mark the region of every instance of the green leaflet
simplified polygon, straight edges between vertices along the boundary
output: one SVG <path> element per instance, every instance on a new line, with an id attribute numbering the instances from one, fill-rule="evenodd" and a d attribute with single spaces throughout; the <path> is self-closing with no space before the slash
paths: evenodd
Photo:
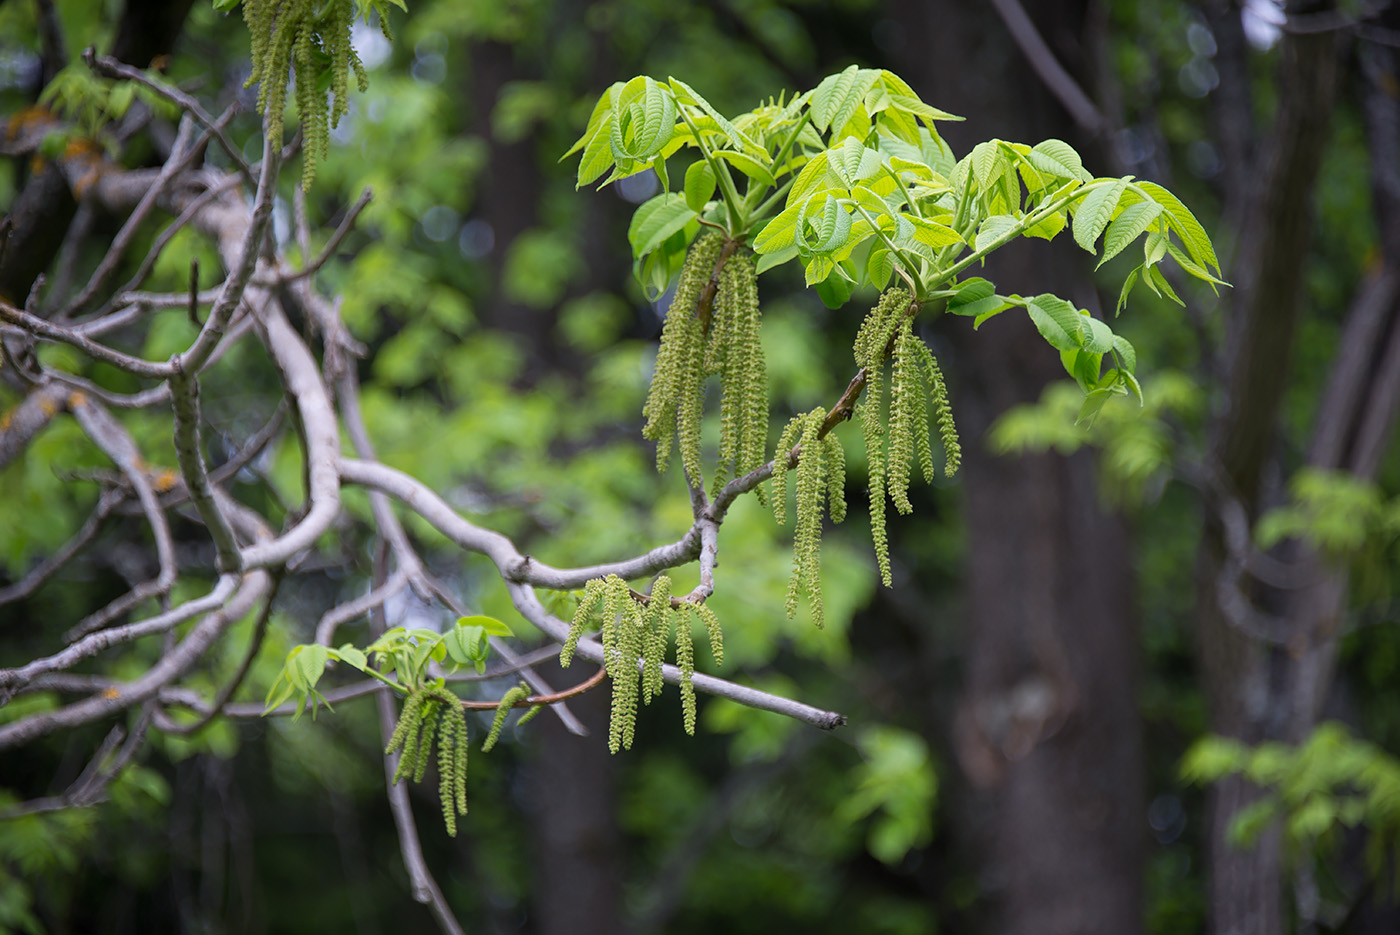
<path id="1" fill-rule="evenodd" d="M 1146 201 L 1133 204 L 1123 209 L 1108 227 L 1103 239 L 1103 254 L 1096 268 L 1100 267 L 1119 253 L 1156 221 L 1163 211 L 1162 206 L 1155 201 Z"/>
<path id="2" fill-rule="evenodd" d="M 1130 177 L 1125 177 L 1090 191 L 1080 203 L 1075 213 L 1073 224 L 1073 235 L 1075 240 L 1082 248 L 1091 253 L 1095 253 L 1095 242 L 1108 224 L 1118 203 L 1127 187 Z"/>
<path id="3" fill-rule="evenodd" d="M 1156 183 L 1145 181 L 1137 183 L 1137 187 L 1149 197 L 1163 207 L 1173 230 L 1178 234 L 1190 255 L 1200 267 L 1213 271 L 1218 278 L 1221 271 L 1215 252 L 1209 238 L 1193 214 L 1175 195 Z"/>
<path id="4" fill-rule="evenodd" d="M 844 126 L 861 105 L 867 93 L 880 77 L 882 72 L 872 69 L 862 69 L 852 65 L 839 74 L 828 76 L 813 90 L 809 105 L 812 121 L 818 131 L 838 130 Z"/>
<path id="5" fill-rule="evenodd" d="M 639 258 L 653 251 L 669 237 L 682 229 L 699 214 L 688 205 L 684 196 L 674 193 L 662 193 L 642 204 L 636 211 L 629 226 L 628 237 L 633 249 L 634 257 Z"/>
<path id="6" fill-rule="evenodd" d="M 882 162 L 880 153 L 863 145 L 858 139 L 848 137 L 837 147 L 829 150 L 829 165 L 845 187 L 849 188 L 880 173 L 882 169 Z"/>
<path id="7" fill-rule="evenodd" d="M 579 165 L 576 189 L 592 183 L 599 178 L 613 166 L 614 159 L 611 147 L 611 131 L 612 113 L 605 113 L 597 130 L 587 141 Z"/>
<path id="8" fill-rule="evenodd" d="M 627 161 L 648 162 L 659 153 L 675 132 L 676 112 L 675 100 L 669 90 L 648 76 L 640 76 L 628 82 L 617 95 L 613 107 L 613 117 L 609 130 L 609 139 L 613 157 L 620 167 Z"/>
<path id="9" fill-rule="evenodd" d="M 1055 348 L 1062 351 L 1077 350 L 1081 345 L 1082 338 L 1083 318 L 1069 302 L 1051 294 L 1041 294 L 1028 300 L 1027 309 L 1031 319 L 1043 337 Z"/>
<path id="10" fill-rule="evenodd" d="M 710 164 L 705 159 L 698 159 L 687 169 L 684 182 L 684 195 L 687 206 L 697 214 L 703 211 L 708 202 L 713 198 L 716 190 L 716 176 Z"/>
<path id="11" fill-rule="evenodd" d="M 1092 176 L 1084 169 L 1080 155 L 1068 144 L 1056 139 L 1048 139 L 1033 146 L 1027 155 L 1028 161 L 1040 171 L 1060 178 L 1073 179 L 1083 182 L 1092 181 Z"/>
<path id="12" fill-rule="evenodd" d="M 732 150 L 717 150 L 711 154 L 717 158 L 721 158 L 737 169 L 749 178 L 765 187 L 773 187 L 777 184 L 774 178 L 770 167 L 763 162 L 745 153 Z"/>
<path id="13" fill-rule="evenodd" d="M 1114 334 L 1106 323 L 1085 314 L 1081 315 L 1083 328 L 1083 349 L 1091 353 L 1101 355 L 1110 351 L 1114 345 Z"/>
<path id="14" fill-rule="evenodd" d="M 980 226 L 975 239 L 975 249 L 979 251 L 986 249 L 990 245 L 1006 235 L 1009 231 L 1019 223 L 1017 219 L 1009 215 L 1000 214 L 991 216 L 985 219 Z"/>
<path id="15" fill-rule="evenodd" d="M 766 155 L 766 151 L 741 131 L 687 84 L 672 76 L 668 77 L 668 81 L 676 96 L 677 101 L 684 105 L 696 106 L 715 122 L 716 126 L 724 135 L 735 149 L 746 150 L 755 155 Z"/>
<path id="16" fill-rule="evenodd" d="M 806 206 L 805 202 L 791 205 L 772 219 L 755 238 L 753 242 L 753 250 L 760 255 L 774 253 L 791 248 L 795 249 L 797 224 L 802 217 Z"/>
<path id="17" fill-rule="evenodd" d="M 962 238 L 951 227 L 905 213 L 901 213 L 901 217 L 914 225 L 913 238 L 917 241 L 936 249 L 955 244 L 963 243 Z"/>

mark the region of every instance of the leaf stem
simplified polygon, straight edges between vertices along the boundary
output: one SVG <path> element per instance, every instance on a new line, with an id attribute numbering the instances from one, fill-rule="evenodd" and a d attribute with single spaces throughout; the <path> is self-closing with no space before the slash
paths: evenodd
<path id="1" fill-rule="evenodd" d="M 744 226 L 741 222 L 743 218 L 739 204 L 739 197 L 732 178 L 724 161 L 714 157 L 703 139 L 699 130 L 686 110 L 686 105 L 680 105 L 677 110 L 692 133 L 703 157 L 715 173 L 729 216 L 729 233 L 733 236 L 737 236 Z"/>
<path id="2" fill-rule="evenodd" d="M 1107 184 L 1116 184 L 1120 179 L 1103 179 L 1085 184 L 1051 203 L 1040 208 L 1024 217 L 984 247 L 976 250 L 951 266 L 938 271 L 931 280 L 938 283 L 946 282 L 973 264 L 1022 234 L 1026 230 L 1045 220 L 1088 192 Z"/>
<path id="3" fill-rule="evenodd" d="M 900 260 L 903 268 L 912 281 L 916 300 L 923 301 L 924 295 L 922 281 L 910 262 L 909 257 L 892 242 L 888 236 L 871 217 L 863 206 L 851 199 L 841 199 L 840 202 L 849 202 L 871 226 L 875 234 L 882 239 L 889 248 Z"/>

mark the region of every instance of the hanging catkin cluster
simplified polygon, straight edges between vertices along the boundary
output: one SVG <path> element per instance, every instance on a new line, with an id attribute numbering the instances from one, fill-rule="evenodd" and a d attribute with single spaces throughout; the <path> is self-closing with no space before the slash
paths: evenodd
<path id="1" fill-rule="evenodd" d="M 883 584 L 892 585 L 885 519 L 885 502 L 887 494 L 902 514 L 913 511 L 908 496 L 912 460 L 917 457 L 926 481 L 932 483 L 936 473 L 929 433 L 928 402 L 932 403 L 943 448 L 945 474 L 951 478 L 960 464 L 961 451 L 943 376 L 929 347 L 913 333 L 909 293 L 900 287 L 887 290 L 862 324 L 854 346 L 855 362 L 865 370 L 867 379 L 864 395 L 854 410 L 860 420 L 869 464 L 869 496 L 872 539 Z M 884 364 L 887 359 L 893 359 L 887 426 L 885 419 Z"/>
<path id="2" fill-rule="evenodd" d="M 393 778 L 395 784 L 405 777 L 421 783 L 436 736 L 438 750 L 439 792 L 445 825 L 449 835 L 455 837 L 457 816 L 467 813 L 465 788 L 468 756 L 468 731 L 461 700 L 444 686 L 437 684 L 415 690 L 405 699 L 398 721 L 385 751 L 386 756 L 400 749 L 402 754 Z"/>
<path id="3" fill-rule="evenodd" d="M 786 597 L 786 611 L 790 618 L 796 614 L 799 592 L 805 590 L 815 622 L 819 627 L 825 625 L 820 578 L 820 543 L 824 506 L 834 522 L 841 523 L 847 514 L 844 494 L 845 460 L 844 451 L 833 433 L 821 438 L 821 429 L 826 417 L 826 409 L 819 407 L 810 412 L 793 418 L 783 433 L 776 450 L 772 483 L 772 505 L 775 519 L 781 524 L 786 522 L 787 494 L 787 475 L 790 470 L 789 454 L 795 444 L 801 446 L 796 472 L 796 527 L 794 537 L 794 562 Z"/>
<path id="4" fill-rule="evenodd" d="M 767 379 L 759 337 L 760 316 L 754 263 L 747 251 L 732 250 L 715 273 L 725 246 L 721 234 L 706 234 L 697 240 L 688 253 L 674 299 L 667 314 L 653 379 L 644 410 L 644 437 L 657 443 L 657 467 L 663 472 L 669 462 L 672 438 L 676 438 L 684 470 L 695 484 L 701 481 L 701 430 L 706 378 L 718 375 L 722 388 L 720 448 L 713 486 L 717 492 L 726 480 L 760 466 L 764 460 L 767 426 Z M 707 317 L 698 306 L 708 284 L 718 276 Z"/>
<path id="5" fill-rule="evenodd" d="M 569 666 L 582 633 L 599 619 L 606 671 L 613 685 L 609 743 L 611 752 L 630 748 L 634 737 L 638 698 L 646 705 L 661 694 L 663 683 L 662 668 L 670 641 L 675 640 L 675 664 L 680 671 L 684 727 L 693 736 L 696 724 L 696 703 L 692 679 L 694 674 L 693 619 L 698 615 L 708 630 L 711 650 L 717 665 L 723 662 L 722 634 L 716 616 L 705 604 L 686 601 L 672 603 L 670 577 L 659 575 L 646 602 L 637 600 L 624 580 L 614 575 L 588 581 L 560 656 L 561 666 Z"/>
<path id="6" fill-rule="evenodd" d="M 319 161 L 328 151 L 329 131 L 348 110 L 348 76 L 353 70 L 361 93 L 368 88 L 368 76 L 351 42 L 351 29 L 357 12 L 355 0 L 243 0 L 243 15 L 251 34 L 252 70 L 245 86 L 259 85 L 258 110 L 266 116 L 266 131 L 274 141 L 281 141 L 290 67 L 296 73 L 295 96 L 304 131 L 302 189 L 309 189 Z M 388 19 L 381 3 L 374 3 L 382 30 L 388 38 Z M 320 83 L 323 74 L 329 75 L 330 101 Z"/>

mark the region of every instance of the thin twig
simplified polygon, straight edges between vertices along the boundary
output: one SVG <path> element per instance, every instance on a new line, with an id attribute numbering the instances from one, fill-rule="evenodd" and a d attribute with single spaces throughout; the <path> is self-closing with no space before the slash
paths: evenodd
<path id="1" fill-rule="evenodd" d="M 993 6 L 1034 71 L 1075 122 L 1091 134 L 1102 135 L 1111 129 L 1109 122 L 1075 80 L 1060 63 L 1018 0 L 990 0 Z"/>
<path id="2" fill-rule="evenodd" d="M 411 476 L 380 464 L 341 459 L 340 472 L 344 481 L 381 490 L 397 498 L 461 548 L 484 554 L 493 561 L 504 578 L 515 608 L 551 638 L 562 643 L 567 639 L 571 625 L 547 613 L 521 569 L 535 569 L 504 535 L 476 526 L 463 518 L 426 485 Z M 825 729 L 831 729 L 844 723 L 844 716 L 724 680 L 696 673 L 693 681 L 695 688 L 748 706 L 776 712 Z M 593 640 L 583 640 L 578 643 L 578 656 L 599 663 L 603 662 L 603 647 Z M 681 678 L 680 670 L 668 665 L 663 668 L 663 678 L 673 684 L 678 684 Z M 654 566 L 648 573 L 682 563 L 689 558 Z M 698 544 L 700 534 L 691 527 Z"/>
<path id="3" fill-rule="evenodd" d="M 320 269 L 333 256 L 335 251 L 352 228 L 359 215 L 372 199 L 372 190 L 366 186 L 359 198 L 349 210 L 316 258 L 300 270 L 278 274 L 275 279 L 258 284 L 271 287 L 281 282 L 295 282 L 310 276 Z"/>
<path id="4" fill-rule="evenodd" d="M 159 571 L 156 578 L 135 587 L 100 610 L 88 616 L 69 632 L 69 640 L 102 627 L 145 600 L 168 593 L 174 585 L 177 575 L 173 542 L 168 522 L 148 475 L 145 460 L 124 427 L 99 403 L 75 393 L 70 400 L 70 408 L 86 434 L 119 468 L 135 492 L 155 541 Z"/>
<path id="5" fill-rule="evenodd" d="M 396 779 L 400 752 L 384 757 L 387 794 L 405 866 L 410 878 L 412 895 L 415 901 L 428 906 L 440 928 L 449 935 L 465 935 L 427 865 L 412 812 L 406 784 L 399 784 Z M 375 695 L 382 740 L 387 746 L 396 724 L 394 701 L 389 692 L 383 690 Z M 382 546 L 375 560 L 374 583 L 377 588 L 384 583 L 386 560 Z M 386 626 L 381 607 L 371 614 L 374 631 L 382 633 Z"/>
<path id="6" fill-rule="evenodd" d="M 90 47 L 83 52 L 84 61 L 96 72 L 107 77 L 120 78 L 135 81 L 155 91 L 191 115 L 218 139 L 250 191 L 258 188 L 252 170 L 239 150 L 225 134 L 222 126 L 209 115 L 196 99 L 182 91 L 139 70 L 108 56 L 96 54 L 94 48 Z"/>
<path id="7" fill-rule="evenodd" d="M 18 581 L 0 591 L 0 605 L 27 597 L 40 587 L 44 582 L 65 565 L 85 546 L 94 538 L 101 527 L 103 521 L 125 497 L 121 491 L 106 490 L 100 496 L 97 504 L 83 525 L 67 542 Z M 16 623 L 20 617 L 16 616 L 11 621 Z"/>
<path id="8" fill-rule="evenodd" d="M 272 585 L 257 619 L 250 645 L 239 668 L 232 679 L 227 683 L 209 709 L 194 723 L 187 725 L 169 724 L 162 727 L 165 732 L 183 735 L 193 734 L 201 730 L 219 716 L 243 682 L 264 641 L 273 604 L 282 580 L 282 575 L 274 575 Z"/>
<path id="9" fill-rule="evenodd" d="M 128 216 L 85 286 L 65 307 L 58 315 L 58 319 L 69 319 L 91 300 L 122 260 L 127 248 L 137 234 L 146 217 L 155 206 L 167 188 L 202 151 L 198 143 L 192 144 L 193 122 L 185 118 L 181 123 L 169 157 L 152 183 Z"/>
<path id="10" fill-rule="evenodd" d="M 177 625 L 203 613 L 211 612 L 223 606 L 233 592 L 238 580 L 236 576 L 229 575 L 219 579 L 212 591 L 203 597 L 191 600 L 159 614 L 124 626 L 105 629 L 84 636 L 56 654 L 35 659 L 24 665 L 10 669 L 0 669 L 0 687 L 12 691 L 42 674 L 64 670 L 113 646 L 127 643 L 146 636 L 170 631 Z"/>
<path id="11" fill-rule="evenodd" d="M 592 689 L 601 683 L 606 675 L 606 668 L 600 666 L 599 670 L 588 679 L 568 689 L 543 695 L 536 695 L 515 701 L 511 707 L 529 707 L 545 704 L 554 704 L 582 694 Z M 501 703 L 488 701 L 462 701 L 463 708 L 469 710 L 492 710 L 499 709 Z"/>

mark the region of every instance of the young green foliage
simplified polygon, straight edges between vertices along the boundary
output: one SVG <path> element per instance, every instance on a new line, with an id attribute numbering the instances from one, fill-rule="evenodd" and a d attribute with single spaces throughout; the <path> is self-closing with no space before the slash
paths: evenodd
<path id="1" fill-rule="evenodd" d="M 569 636 L 561 655 L 561 665 L 568 667 L 581 635 L 594 624 L 600 628 L 605 667 L 613 688 L 609 737 L 610 750 L 630 749 L 634 737 L 638 698 L 646 705 L 661 694 L 664 685 L 662 668 L 670 640 L 676 641 L 675 662 L 679 669 L 684 723 L 688 734 L 695 732 L 696 705 L 693 686 L 694 652 L 691 625 L 696 612 L 705 621 L 717 663 L 722 661 L 722 637 L 717 619 L 705 604 L 671 600 L 671 579 L 663 574 L 654 581 L 650 598 L 638 599 L 622 578 L 613 575 L 588 581 L 572 622 Z"/>

